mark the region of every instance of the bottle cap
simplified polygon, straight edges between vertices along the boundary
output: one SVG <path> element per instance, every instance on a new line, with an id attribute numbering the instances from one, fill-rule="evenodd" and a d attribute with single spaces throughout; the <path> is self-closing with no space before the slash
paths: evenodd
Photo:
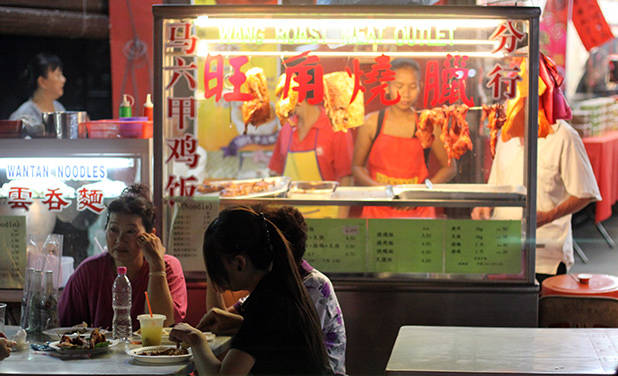
<path id="1" fill-rule="evenodd" d="M 153 106 L 153 104 L 151 100 L 151 94 L 147 94 L 146 101 L 143 106 L 146 107 L 152 108 Z"/>
<path id="2" fill-rule="evenodd" d="M 126 274 L 127 270 L 127 267 L 125 266 L 118 266 L 117 269 L 117 273 L 120 274 Z"/>
<path id="3" fill-rule="evenodd" d="M 132 96 L 128 94 L 123 94 L 122 99 L 123 97 L 122 102 L 120 105 L 121 106 L 132 107 L 134 102 L 134 100 Z"/>

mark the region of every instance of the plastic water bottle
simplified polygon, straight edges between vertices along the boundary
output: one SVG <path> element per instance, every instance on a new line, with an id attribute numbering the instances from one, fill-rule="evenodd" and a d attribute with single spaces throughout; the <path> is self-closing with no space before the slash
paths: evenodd
<path id="1" fill-rule="evenodd" d="M 116 267 L 118 274 L 114 282 L 112 290 L 112 305 L 114 313 L 112 324 L 112 335 L 114 339 L 121 339 L 127 341 L 132 336 L 131 305 L 131 301 L 132 291 L 130 282 L 127 276 L 126 277 L 127 268 L 123 266 Z"/>

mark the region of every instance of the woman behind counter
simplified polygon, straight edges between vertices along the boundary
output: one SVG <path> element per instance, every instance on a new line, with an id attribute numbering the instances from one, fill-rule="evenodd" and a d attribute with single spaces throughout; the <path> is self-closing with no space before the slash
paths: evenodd
<path id="1" fill-rule="evenodd" d="M 63 94 L 63 90 L 66 80 L 63 74 L 63 66 L 59 56 L 43 53 L 38 53 L 29 63 L 26 70 L 26 74 L 28 85 L 28 90 L 32 91 L 32 95 L 30 99 L 25 102 L 14 112 L 10 116 L 10 120 L 22 120 L 30 135 L 36 135 L 43 133 L 42 116 L 43 112 L 65 111 L 64 105 L 57 101 Z"/>
<path id="2" fill-rule="evenodd" d="M 239 375 L 291 375 L 295 374 L 310 375 L 329 374 L 330 370 L 317 314 L 303 285 L 290 249 L 280 230 L 271 221 L 249 208 L 239 207 L 224 210 L 209 226 L 205 233 L 203 251 L 209 277 L 219 290 L 247 290 L 251 293 L 243 305 L 244 319 L 239 331 L 232 337 L 231 348 L 221 362 L 213 354 L 203 333 L 185 323 L 176 325 L 170 334 L 170 340 L 187 342 L 192 348 L 195 364 L 200 375 L 230 374 Z"/>
<path id="3" fill-rule="evenodd" d="M 447 154 L 440 139 L 440 129 L 434 129 L 435 137 L 429 149 L 440 165 L 439 170 L 430 178 L 425 157 L 425 151 L 416 135 L 417 115 L 414 106 L 421 91 L 420 76 L 420 68 L 414 60 L 400 58 L 392 61 L 391 68 L 395 73 L 395 79 L 388 84 L 386 91 L 391 99 L 400 96 L 400 101 L 385 109 L 367 115 L 364 125 L 359 128 L 354 151 L 352 170 L 356 184 L 370 186 L 396 184 L 423 184 L 428 177 L 433 183 L 446 183 L 456 174 L 455 162 L 449 167 Z M 421 207 L 410 209 L 365 206 L 361 216 L 372 218 L 395 217 L 435 217 L 435 209 L 431 207 Z"/>
<path id="4" fill-rule="evenodd" d="M 108 251 L 84 260 L 70 278 L 64 290 L 59 303 L 59 321 L 62 326 L 70 326 L 84 322 L 93 327 L 111 328 L 113 315 L 112 304 L 112 288 L 118 266 L 127 266 L 127 275 L 132 285 L 132 302 L 131 313 L 133 329 L 138 327 L 137 315 L 147 312 L 144 291 L 148 292 L 153 313 L 166 315 L 165 326 L 169 326 L 184 319 L 187 307 L 187 294 L 184 276 L 179 260 L 167 254 L 159 238 L 155 235 L 154 222 L 154 207 L 149 198 L 149 192 L 147 186 L 136 184 L 125 189 L 120 197 L 111 202 L 108 207 L 108 217 L 106 225 L 106 239 Z"/>

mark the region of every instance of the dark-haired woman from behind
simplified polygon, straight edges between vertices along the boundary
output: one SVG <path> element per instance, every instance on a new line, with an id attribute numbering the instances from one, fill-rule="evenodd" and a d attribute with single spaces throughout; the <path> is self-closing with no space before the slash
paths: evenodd
<path id="1" fill-rule="evenodd" d="M 61 326 L 69 326 L 85 322 L 94 327 L 111 328 L 113 316 L 112 303 L 112 286 L 116 276 L 118 266 L 127 266 L 127 275 L 132 285 L 132 300 L 131 315 L 133 328 L 138 328 L 137 315 L 148 312 L 144 291 L 148 292 L 153 313 L 166 315 L 165 325 L 169 326 L 184 319 L 187 307 L 187 294 L 184 276 L 179 260 L 165 253 L 165 249 L 155 233 L 154 222 L 155 218 L 154 207 L 149 197 L 149 189 L 143 185 L 136 184 L 126 188 L 120 196 L 109 204 L 106 231 L 107 252 L 90 257 L 83 261 L 68 281 L 59 303 L 59 318 Z"/>
<path id="2" fill-rule="evenodd" d="M 48 112 L 65 111 L 64 106 L 56 100 L 63 96 L 66 79 L 63 73 L 63 66 L 59 56 L 43 53 L 38 53 L 29 63 L 24 74 L 27 81 L 28 89 L 33 95 L 14 112 L 10 115 L 10 120 L 20 120 L 24 121 L 30 135 L 36 135 L 43 132 L 42 119 L 42 112 Z"/>
<path id="3" fill-rule="evenodd" d="M 209 277 L 219 290 L 248 290 L 250 294 L 243 306 L 244 320 L 239 330 L 232 339 L 231 348 L 221 362 L 212 353 L 203 333 L 187 324 L 177 324 L 169 335 L 172 340 L 188 343 L 192 348 L 195 363 L 200 375 L 234 374 L 239 375 L 291 375 L 295 374 L 310 375 L 331 374 L 317 314 L 303 285 L 294 260 L 286 240 L 276 226 L 262 215 L 249 208 L 239 207 L 224 210 L 210 225 L 205 234 L 203 251 Z"/>

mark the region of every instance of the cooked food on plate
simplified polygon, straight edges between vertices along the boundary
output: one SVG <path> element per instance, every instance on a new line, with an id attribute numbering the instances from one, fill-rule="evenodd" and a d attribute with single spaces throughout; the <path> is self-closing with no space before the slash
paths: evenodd
<path id="1" fill-rule="evenodd" d="M 248 124 L 251 124 L 256 127 L 270 121 L 274 115 L 271 109 L 269 96 L 266 78 L 262 69 L 263 68 L 255 67 L 250 69 L 246 73 L 246 79 L 245 83 L 248 93 L 254 95 L 254 99 L 244 102 L 241 107 L 242 114 L 245 127 L 244 133 L 247 133 Z"/>
<path id="2" fill-rule="evenodd" d="M 62 336 L 58 344 L 58 347 L 69 350 L 74 349 L 78 349 L 82 350 L 86 349 L 93 349 L 97 347 L 109 346 L 110 342 L 106 340 L 105 335 L 96 327 L 90 334 L 89 336 L 78 335 L 72 336 L 66 334 Z"/>
<path id="3" fill-rule="evenodd" d="M 160 348 L 149 350 L 147 350 L 137 353 L 137 355 L 148 356 L 170 356 L 187 355 L 188 351 L 184 348 L 176 348 L 171 347 L 167 348 Z"/>
<path id="4" fill-rule="evenodd" d="M 205 181 L 196 189 L 201 193 L 209 193 L 220 192 L 220 195 L 224 197 L 230 197 L 241 196 L 269 191 L 275 188 L 276 184 L 275 180 L 268 181 L 263 179 L 262 180 L 258 180 L 246 182 L 240 181 L 235 182 L 233 181 L 225 181 L 219 182 Z"/>

